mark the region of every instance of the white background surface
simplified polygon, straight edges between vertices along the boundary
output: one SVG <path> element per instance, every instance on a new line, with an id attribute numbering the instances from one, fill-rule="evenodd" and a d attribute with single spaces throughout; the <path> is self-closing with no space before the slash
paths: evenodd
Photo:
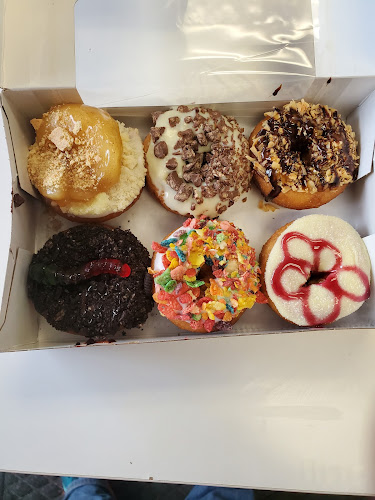
<path id="1" fill-rule="evenodd" d="M 373 355 L 375 347 L 375 335 L 366 332 L 286 334 L 152 344 L 82 348 L 2 354 L 0 366 L 1 421 L 0 430 L 0 469 L 75 475 L 118 477 L 196 483 L 213 483 L 268 488 L 361 493 L 375 493 L 374 455 L 375 451 L 375 384 Z"/>
<path id="2" fill-rule="evenodd" d="M 375 494 L 375 384 L 374 367 L 375 337 L 374 332 L 301 333 L 154 344 L 96 347 L 0 354 L 0 469 L 57 474 L 145 479 L 234 485 L 266 488 Z M 336 18 L 318 47 L 321 58 L 317 65 L 319 75 L 332 76 L 331 70 L 347 75 L 373 73 L 372 27 L 374 2 L 339 2 L 329 1 L 333 9 L 325 15 Z M 17 49 L 36 51 L 26 31 L 28 43 L 18 44 Z M 8 81 L 22 87 L 26 80 L 8 74 Z M 30 81 L 34 81 L 38 59 L 30 67 Z M 25 14 L 30 30 L 34 29 L 31 16 Z M 349 43 L 351 58 L 343 60 Z M 22 41 L 22 30 L 16 30 L 17 38 Z M 335 56 L 344 66 L 337 68 Z M 15 3 L 6 2 L 9 11 Z M 350 34 L 355 25 L 358 35 Z M 26 68 L 18 63 L 14 68 Z"/>

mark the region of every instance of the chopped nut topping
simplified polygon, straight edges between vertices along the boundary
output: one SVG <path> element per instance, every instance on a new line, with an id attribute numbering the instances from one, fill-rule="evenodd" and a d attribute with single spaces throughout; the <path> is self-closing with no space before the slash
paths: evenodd
<path id="1" fill-rule="evenodd" d="M 274 188 L 274 197 L 276 192 L 292 190 L 312 193 L 352 182 L 356 178 L 358 167 L 358 159 L 354 134 L 350 126 L 344 123 L 337 111 L 326 106 L 310 104 L 302 100 L 300 102 L 292 101 L 280 110 L 276 108 L 272 111 L 264 114 L 266 119 L 263 123 L 261 129 L 250 145 L 250 156 L 253 167 L 259 174 L 269 178 Z"/>

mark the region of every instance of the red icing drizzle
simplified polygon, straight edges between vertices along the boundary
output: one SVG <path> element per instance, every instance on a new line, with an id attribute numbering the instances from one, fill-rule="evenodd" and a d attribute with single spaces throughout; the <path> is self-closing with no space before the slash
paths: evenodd
<path id="1" fill-rule="evenodd" d="M 302 302 L 304 316 L 309 325 L 315 326 L 332 322 L 339 316 L 341 308 L 341 298 L 346 297 L 356 302 L 362 302 L 370 296 L 369 280 L 366 274 L 361 269 L 356 266 L 342 266 L 342 259 L 341 252 L 333 245 L 329 242 L 323 239 L 313 240 L 302 234 L 297 232 L 291 232 L 284 235 L 281 241 L 284 258 L 274 272 L 271 281 L 273 290 L 277 296 L 287 301 L 298 299 Z M 334 306 L 332 312 L 322 319 L 318 319 L 312 312 L 309 304 L 310 286 L 301 286 L 294 292 L 287 292 L 282 284 L 282 277 L 285 271 L 291 269 L 297 270 L 307 281 L 312 273 L 319 272 L 320 253 L 326 248 L 332 251 L 335 257 L 335 262 L 331 269 L 326 271 L 329 274 L 321 282 L 316 284 L 330 291 L 334 297 Z M 340 287 L 338 280 L 339 273 L 343 271 L 354 272 L 362 281 L 365 287 L 365 291 L 363 295 L 358 296 L 347 291 Z M 291 255 L 288 248 L 288 243 L 294 239 L 299 239 L 309 244 L 313 252 L 313 263 L 304 259 L 300 259 Z"/>

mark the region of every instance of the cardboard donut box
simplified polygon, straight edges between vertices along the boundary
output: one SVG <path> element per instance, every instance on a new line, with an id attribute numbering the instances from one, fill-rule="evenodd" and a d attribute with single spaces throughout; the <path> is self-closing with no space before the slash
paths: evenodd
<path id="1" fill-rule="evenodd" d="M 288 44 L 296 51 L 286 60 L 284 45 L 272 60 L 266 59 L 267 47 L 257 47 L 250 35 L 239 41 L 227 28 L 237 24 L 240 33 L 244 22 L 220 11 L 215 16 L 227 16 L 226 21 L 206 18 L 211 2 L 198 8 L 196 2 L 167 5 L 162 12 L 151 9 L 142 25 L 135 6 L 122 30 L 108 29 L 123 12 L 121 2 L 115 2 L 109 12 L 97 0 L 89 5 L 86 0 L 63 2 L 59 5 L 41 0 L 38 10 L 42 19 L 24 26 L 24 31 L 13 33 L 20 10 L 10 2 L 2 11 L 1 112 L 2 116 L 0 134 L 2 235 L 0 249 L 0 284 L 3 290 L 0 324 L 0 352 L 85 345 L 84 337 L 57 331 L 38 315 L 27 297 L 26 278 L 31 257 L 52 235 L 74 225 L 48 209 L 42 202 L 27 177 L 27 149 L 34 141 L 34 132 L 29 119 L 39 117 L 53 105 L 66 102 L 83 102 L 101 107 L 127 126 L 138 128 L 143 140 L 152 125 L 150 111 L 169 109 L 171 105 L 201 104 L 235 117 L 248 135 L 264 113 L 293 99 L 329 105 L 337 109 L 354 130 L 359 143 L 360 163 L 358 180 L 333 201 L 317 209 L 297 211 L 282 208 L 267 212 L 260 210 L 258 204 L 262 197 L 254 187 L 248 192 L 246 202 L 238 201 L 221 216 L 241 228 L 259 255 L 263 244 L 276 229 L 299 217 L 313 213 L 335 215 L 349 222 L 360 234 L 367 246 L 374 270 L 375 266 L 375 179 L 374 167 L 375 115 L 375 76 L 352 77 L 317 77 L 315 67 L 313 12 L 309 1 L 299 2 L 293 21 L 289 19 L 286 2 L 275 2 L 274 7 L 284 20 L 284 38 L 307 22 L 309 28 Z M 255 304 L 236 324 L 231 332 L 193 335 L 180 330 L 160 315 L 155 306 L 144 326 L 129 331 L 115 343 L 172 341 L 232 335 L 275 334 L 305 330 L 282 321 L 267 305 Z M 139 201 L 129 210 L 108 224 L 131 230 L 151 253 L 151 244 L 182 225 L 184 218 L 167 212 L 144 188 Z M 372 277 L 372 296 L 357 312 L 334 323 L 326 329 L 375 329 L 375 291 Z M 119 59 L 120 50 L 142 28 L 148 43 L 161 47 L 142 65 L 143 45 L 134 50 L 134 59 L 126 64 Z M 219 52 L 232 54 L 219 62 L 209 56 L 213 39 Z M 14 4 L 22 4 L 24 18 L 36 19 L 29 2 L 17 0 Z M 250 54 L 249 62 L 235 60 L 234 51 Z M 64 22 L 51 25 L 40 32 L 46 21 L 63 18 Z M 264 33 L 267 37 L 280 26 L 268 26 L 264 23 Z M 153 19 L 158 28 L 150 32 L 148 23 Z M 212 32 L 208 41 L 196 32 Z M 207 72 L 202 72 L 202 52 Z M 258 55 L 255 69 L 253 51 Z M 178 66 L 178 73 L 171 70 Z"/>

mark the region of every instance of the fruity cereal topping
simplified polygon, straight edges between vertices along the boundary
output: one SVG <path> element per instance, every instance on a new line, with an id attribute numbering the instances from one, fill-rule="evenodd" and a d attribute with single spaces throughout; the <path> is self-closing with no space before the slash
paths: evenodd
<path id="1" fill-rule="evenodd" d="M 225 221 L 189 218 L 185 221 L 184 225 L 160 243 L 154 242 L 151 246 L 155 253 L 153 267 L 148 270 L 153 275 L 155 287 L 154 299 L 158 304 L 158 308 L 161 314 L 171 320 L 187 322 L 193 330 L 215 331 L 231 329 L 231 322 L 245 309 L 250 309 L 256 302 L 266 302 L 265 298 L 260 291 L 260 269 L 255 257 L 255 251 L 249 244 L 242 231 L 229 222 Z"/>

